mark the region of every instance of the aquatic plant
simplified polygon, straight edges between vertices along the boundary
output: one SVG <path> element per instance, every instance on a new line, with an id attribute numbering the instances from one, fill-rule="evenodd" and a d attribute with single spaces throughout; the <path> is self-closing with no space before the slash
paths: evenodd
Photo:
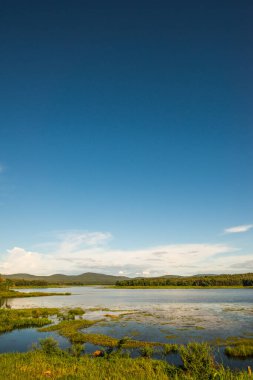
<path id="1" fill-rule="evenodd" d="M 154 348 L 150 346 L 145 346 L 140 348 L 140 353 L 142 357 L 151 358 L 154 352 Z"/>
<path id="2" fill-rule="evenodd" d="M 48 337 L 44 339 L 40 339 L 39 344 L 40 344 L 40 348 L 44 353 L 49 355 L 58 354 L 61 352 L 58 341 L 51 337 Z"/>
<path id="3" fill-rule="evenodd" d="M 38 331 L 44 332 L 55 331 L 70 340 L 71 343 L 91 343 L 99 346 L 110 347 L 118 347 L 120 339 L 114 338 L 103 334 L 84 332 L 79 330 L 85 329 L 101 321 L 94 321 L 82 319 L 83 320 L 78 320 L 68 321 L 66 320 L 54 325 L 42 328 Z M 120 345 L 125 348 L 134 348 L 145 347 L 162 346 L 165 344 L 158 342 L 149 342 L 127 339 Z"/>
<path id="4" fill-rule="evenodd" d="M 163 349 L 163 355 L 167 356 L 169 354 L 173 352 L 174 352 L 174 353 L 178 351 L 179 347 L 179 345 L 175 344 L 164 344 Z"/>
<path id="5" fill-rule="evenodd" d="M 84 313 L 84 310 L 80 308 L 69 309 L 65 311 L 58 308 L 43 308 L 21 309 L 8 309 L 4 308 L 0 310 L 0 333 L 11 331 L 17 329 L 32 327 L 42 327 L 49 324 L 53 322 L 47 317 L 55 315 L 59 316 L 67 314 L 65 315 L 71 316 L 71 319 Z"/>
<path id="6" fill-rule="evenodd" d="M 32 327 L 41 327 L 47 325 L 51 323 L 51 320 L 47 318 L 50 315 L 55 315 L 59 309 L 55 308 L 40 308 L 36 309 L 0 309 L 0 333 L 11 331 L 15 329 L 18 329 Z"/>
<path id="7" fill-rule="evenodd" d="M 186 346 L 180 346 L 179 352 L 182 360 L 184 369 L 189 372 L 193 375 L 202 374 L 202 380 L 209 379 L 211 374 L 213 373 L 215 368 L 214 365 L 214 360 L 212 354 L 211 349 L 209 345 L 205 343 L 190 343 Z"/>
<path id="8" fill-rule="evenodd" d="M 80 357 L 83 352 L 84 354 L 85 346 L 84 344 L 72 344 L 68 351 L 70 355 L 71 355 L 78 358 Z"/>
<path id="9" fill-rule="evenodd" d="M 253 357 L 253 341 L 252 339 L 247 341 L 248 340 L 243 339 L 241 343 L 239 342 L 238 342 L 232 346 L 227 346 L 225 349 L 225 353 L 227 356 L 234 357 L 244 358 L 249 357 Z"/>

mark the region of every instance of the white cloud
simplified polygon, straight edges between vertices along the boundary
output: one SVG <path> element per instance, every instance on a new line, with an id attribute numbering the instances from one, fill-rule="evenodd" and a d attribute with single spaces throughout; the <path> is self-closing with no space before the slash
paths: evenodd
<path id="1" fill-rule="evenodd" d="M 61 242 L 58 249 L 60 253 L 68 252 L 67 253 L 86 248 L 91 247 L 97 247 L 105 245 L 112 237 L 111 233 L 105 232 L 107 233 L 99 232 L 89 232 L 73 231 L 71 232 L 62 232 L 58 234 L 58 237 Z"/>
<path id="2" fill-rule="evenodd" d="M 7 254 L 5 255 L 5 259 L 0 263 L 1 273 L 22 273 L 20 272 L 26 273 L 30 272 L 31 274 L 34 273 L 41 267 L 43 272 L 45 269 L 45 260 L 43 260 L 43 256 L 39 253 L 35 252 L 27 251 L 24 249 L 19 247 L 15 247 L 7 251 Z"/>
<path id="3" fill-rule="evenodd" d="M 235 233 L 241 233 L 246 232 L 253 228 L 253 224 L 248 224 L 250 225 L 241 225 L 233 227 L 227 228 L 224 230 L 224 233 L 228 234 Z"/>
<path id="4" fill-rule="evenodd" d="M 0 162 L 0 174 L 4 172 L 4 167 Z"/>
<path id="5" fill-rule="evenodd" d="M 249 261 L 252 257 L 245 255 L 238 255 L 235 248 L 224 244 L 172 244 L 130 250 L 116 249 L 111 248 L 109 243 L 112 238 L 111 233 L 95 232 L 67 232 L 57 234 L 55 241 L 48 245 L 52 248 L 47 253 L 40 250 L 38 245 L 36 250 L 29 250 L 19 247 L 15 247 L 0 255 L 0 273 L 15 273 L 22 272 L 34 274 L 47 274 L 58 273 L 79 274 L 85 272 L 94 272 L 110 274 L 123 274 L 127 276 L 157 276 L 165 274 L 177 274 L 186 275 L 200 273 L 231 272 L 232 268 L 236 268 L 237 263 L 239 269 L 245 263 Z"/>

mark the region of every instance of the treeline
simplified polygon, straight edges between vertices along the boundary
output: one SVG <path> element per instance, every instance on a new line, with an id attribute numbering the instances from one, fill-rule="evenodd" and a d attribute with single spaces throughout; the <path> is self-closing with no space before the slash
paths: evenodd
<path id="1" fill-rule="evenodd" d="M 231 275 L 227 274 L 217 275 L 210 276 L 210 275 L 197 276 L 187 277 L 175 277 L 167 278 L 169 277 L 146 278 L 140 278 L 130 279 L 122 281 L 117 281 L 116 284 L 118 286 L 192 286 L 199 286 L 203 287 L 214 286 L 242 286 L 246 287 L 249 286 L 253 286 L 253 273 L 249 273 L 245 274 L 235 274 Z"/>
<path id="2" fill-rule="evenodd" d="M 69 282 L 67 283 L 59 281 L 55 282 L 49 282 L 42 280 L 36 280 L 16 279 L 5 279 L 0 277 L 0 288 L 4 288 L 9 287 L 7 288 L 14 287 L 24 287 L 28 286 L 35 287 L 46 287 L 54 285 L 58 286 L 65 285 L 63 286 L 70 285 L 82 285 L 82 283 L 80 282 Z"/>
<path id="3" fill-rule="evenodd" d="M 9 291 L 10 287 L 13 286 L 13 282 L 12 281 L 8 279 L 3 279 L 1 276 L 0 279 L 0 292 L 3 291 Z"/>

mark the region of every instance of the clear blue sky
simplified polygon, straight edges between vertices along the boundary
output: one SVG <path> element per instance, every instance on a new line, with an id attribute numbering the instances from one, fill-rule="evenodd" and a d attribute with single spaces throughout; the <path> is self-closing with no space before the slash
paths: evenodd
<path id="1" fill-rule="evenodd" d="M 7 271 L 8 251 L 18 247 L 41 255 L 56 254 L 51 248 L 45 253 L 40 252 L 38 245 L 59 241 L 59 236 L 76 237 L 89 233 L 110 233 L 113 237 L 103 250 L 120 250 L 119 255 L 130 255 L 137 250 L 174 245 L 205 244 L 226 244 L 240 255 L 247 255 L 253 269 L 253 232 L 250 227 L 243 232 L 223 233 L 226 228 L 253 224 L 253 141 L 252 84 L 253 72 L 253 1 L 144 1 L 25 1 L 10 0 L 1 2 L 0 17 L 0 255 L 0 272 Z M 94 266 L 99 271 L 136 273 L 121 267 L 114 270 Z M 140 270 L 152 273 L 152 267 L 145 264 Z M 54 270 L 64 270 L 62 264 Z M 210 270 L 219 270 L 212 264 Z M 86 262 L 80 271 L 88 267 Z"/>

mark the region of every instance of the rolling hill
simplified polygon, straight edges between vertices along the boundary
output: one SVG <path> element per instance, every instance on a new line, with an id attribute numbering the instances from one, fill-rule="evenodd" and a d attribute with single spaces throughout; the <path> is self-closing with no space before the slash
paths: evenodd
<path id="1" fill-rule="evenodd" d="M 115 276 L 88 272 L 78 275 L 73 275 L 55 274 L 47 276 L 40 276 L 23 273 L 19 273 L 7 275 L 1 275 L 2 278 L 14 280 L 15 279 L 30 281 L 44 281 L 50 284 L 74 284 L 72 283 L 87 285 L 112 285 L 116 283 L 116 281 L 120 281 L 127 280 L 129 277 L 121 276 Z"/>

